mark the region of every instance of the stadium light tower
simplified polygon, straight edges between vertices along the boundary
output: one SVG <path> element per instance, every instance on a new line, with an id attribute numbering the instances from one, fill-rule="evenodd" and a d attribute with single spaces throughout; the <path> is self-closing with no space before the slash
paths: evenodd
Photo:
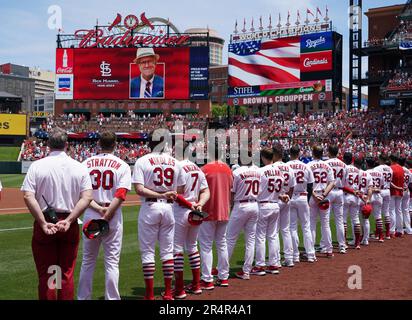
<path id="1" fill-rule="evenodd" d="M 362 56 L 361 52 L 362 46 L 362 0 L 350 0 L 349 5 L 349 67 L 350 71 L 349 80 L 349 98 L 348 109 L 351 110 L 355 103 L 360 110 L 361 105 L 361 96 L 362 60 Z"/>

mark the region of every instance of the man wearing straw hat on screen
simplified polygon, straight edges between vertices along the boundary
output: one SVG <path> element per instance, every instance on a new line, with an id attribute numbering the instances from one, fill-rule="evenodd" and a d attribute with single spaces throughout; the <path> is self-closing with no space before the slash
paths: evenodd
<path id="1" fill-rule="evenodd" d="M 139 68 L 140 72 L 140 76 L 135 78 L 131 79 L 130 92 L 130 98 L 141 98 L 145 99 L 158 98 L 164 98 L 164 79 L 161 77 L 155 74 L 156 65 L 159 59 L 159 55 L 154 52 L 153 48 L 138 48 L 137 50 L 136 57 L 133 62 L 137 64 Z"/>

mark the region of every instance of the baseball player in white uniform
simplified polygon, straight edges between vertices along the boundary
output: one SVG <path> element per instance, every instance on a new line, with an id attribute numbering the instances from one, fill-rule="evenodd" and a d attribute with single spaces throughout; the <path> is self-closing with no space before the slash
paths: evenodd
<path id="1" fill-rule="evenodd" d="M 343 216 L 343 192 L 344 180 L 346 173 L 346 166 L 344 162 L 337 158 L 339 151 L 339 147 L 335 145 L 329 145 L 328 150 L 330 159 L 325 162 L 332 168 L 334 176 L 335 182 L 335 187 L 331 191 L 328 196 L 330 203 L 331 208 L 334 215 L 334 219 L 336 226 L 336 233 L 339 246 L 339 253 L 344 254 L 346 253 L 346 242 L 344 229 Z"/>
<path id="2" fill-rule="evenodd" d="M 280 195 L 284 181 L 284 177 L 279 168 L 273 166 L 273 153 L 272 149 L 263 149 L 261 152 L 261 157 L 264 167 L 259 169 L 260 175 L 260 184 L 258 197 L 257 197 L 259 209 L 258 219 L 256 229 L 256 247 L 255 264 L 250 273 L 253 275 L 263 276 L 267 273 L 274 274 L 280 273 L 277 265 L 278 261 L 276 254 L 277 253 L 276 236 L 279 231 L 278 222 L 279 224 L 279 200 L 288 196 Z M 266 264 L 266 238 L 268 243 L 268 251 L 269 257 L 268 264 Z"/>
<path id="3" fill-rule="evenodd" d="M 346 170 L 345 183 L 344 188 L 352 191 L 351 193 L 345 192 L 344 197 L 344 214 L 345 236 L 346 239 L 347 228 L 346 225 L 347 219 L 347 215 L 349 212 L 351 220 L 353 241 L 349 243 L 355 246 L 356 249 L 360 249 L 361 235 L 361 228 L 359 215 L 359 211 L 360 201 L 358 197 L 359 181 L 359 169 L 352 164 L 353 158 L 352 153 L 346 152 L 343 157 L 344 162 L 347 165 Z M 362 165 L 362 158 L 355 158 L 355 163 L 356 161 L 358 167 Z"/>
<path id="4" fill-rule="evenodd" d="M 332 239 L 330 225 L 330 207 L 325 210 L 321 210 L 319 207 L 319 202 L 327 198 L 330 192 L 334 187 L 334 178 L 332 169 L 325 161 L 321 160 L 323 155 L 323 148 L 320 146 L 314 146 L 312 149 L 314 160 L 308 164 L 314 176 L 313 192 L 309 203 L 310 209 L 312 238 L 315 244 L 316 242 L 316 237 L 317 217 L 320 216 L 321 226 L 321 232 L 322 236 L 321 243 L 324 245 L 321 248 L 322 252 L 326 253 L 327 257 L 329 258 L 333 257 L 333 252 Z"/>
<path id="5" fill-rule="evenodd" d="M 161 152 L 153 152 L 138 159 L 134 167 L 132 179 L 136 192 L 141 198 L 142 203 L 139 214 L 138 221 L 138 235 L 146 289 L 145 299 L 150 300 L 154 300 L 154 284 L 153 279 L 155 271 L 155 250 L 156 242 L 159 241 L 160 255 L 164 277 L 165 289 L 163 296 L 163 300 L 173 300 L 172 281 L 174 270 L 173 249 L 174 229 L 175 221 L 173 213 L 173 202 L 176 197 L 177 184 L 179 173 L 179 167 L 176 159 L 165 153 Z M 149 145 L 152 151 L 156 147 L 158 142 L 151 139 Z"/>
<path id="6" fill-rule="evenodd" d="M 290 202 L 290 229 L 292 238 L 293 250 L 293 258 L 295 263 L 300 261 L 298 226 L 298 221 L 300 222 L 302 230 L 305 250 L 307 259 L 310 263 L 316 261 L 314 245 L 310 227 L 310 215 L 308 201 L 308 194 L 312 195 L 314 179 L 313 174 L 308 165 L 307 165 L 299 160 L 300 150 L 298 146 L 293 146 L 290 150 L 291 161 L 288 163 L 292 169 L 294 174 L 296 184 L 294 190 L 292 198 Z"/>
<path id="7" fill-rule="evenodd" d="M 85 223 L 93 219 L 103 219 L 109 221 L 109 233 L 101 238 L 89 239 L 83 234 L 83 257 L 79 280 L 78 297 L 79 300 L 90 300 L 92 297 L 92 290 L 93 276 L 100 247 L 102 244 L 104 252 L 105 276 L 105 300 L 120 300 L 118 284 L 119 278 L 119 263 L 121 250 L 123 230 L 123 222 L 121 204 L 125 201 L 127 192 L 131 190 L 131 171 L 129 165 L 117 157 L 112 154 L 116 145 L 116 135 L 112 132 L 103 132 L 100 137 L 99 144 L 101 150 L 99 154 L 88 159 L 83 162 L 89 172 L 93 189 L 93 198 L 94 200 L 85 212 L 84 219 Z"/>
<path id="8" fill-rule="evenodd" d="M 278 145 L 273 146 L 274 166 L 278 168 L 284 176 L 284 183 L 281 192 L 282 195 L 286 194 L 289 198 L 288 200 L 279 202 L 280 211 L 280 215 L 278 227 L 282 235 L 284 259 L 283 265 L 289 267 L 294 267 L 293 256 L 293 250 L 292 239 L 290 229 L 290 205 L 289 201 L 292 196 L 294 190 L 295 182 L 294 174 L 290 166 L 282 161 L 283 153 L 283 148 L 279 143 Z M 277 231 L 276 244 L 277 248 L 276 253 L 277 266 L 280 267 L 280 250 L 279 231 Z"/>
<path id="9" fill-rule="evenodd" d="M 250 279 L 250 272 L 252 268 L 255 250 L 255 244 L 256 226 L 258 215 L 258 209 L 257 197 L 259 193 L 260 175 L 259 168 L 253 164 L 249 166 L 242 166 L 233 172 L 232 198 L 234 203 L 232 212 L 228 224 L 226 237 L 227 239 L 228 257 L 231 258 L 239 234 L 243 229 L 245 238 L 245 251 L 244 264 L 242 270 L 236 273 L 236 277 L 246 280 Z"/>
<path id="10" fill-rule="evenodd" d="M 202 291 L 200 287 L 200 256 L 197 245 L 198 234 L 200 225 L 193 225 L 189 222 L 188 217 L 191 210 L 176 203 L 175 202 L 173 209 L 175 221 L 174 244 L 174 260 L 175 264 L 174 268 L 175 280 L 174 299 L 182 299 L 186 298 L 186 291 L 195 294 L 200 294 Z M 209 200 L 210 194 L 205 175 L 197 165 L 187 159 L 185 150 L 190 149 L 189 143 L 184 142 L 181 149 L 177 143 L 175 152 L 176 158 L 180 160 L 178 163 L 179 168 L 178 187 L 177 192 L 183 196 L 188 201 L 192 203 L 193 209 L 201 211 L 205 203 Z M 184 267 L 184 251 L 188 256 L 193 278 L 192 283 L 187 287 L 185 292 L 183 275 Z"/>
<path id="11" fill-rule="evenodd" d="M 366 161 L 368 169 L 367 172 L 371 177 L 373 186 L 372 187 L 372 192 L 371 203 L 373 208 L 372 212 L 375 219 L 376 230 L 375 235 L 379 242 L 384 242 L 383 226 L 382 217 L 382 208 L 383 200 L 381 194 L 381 192 L 384 186 L 384 179 L 383 175 L 381 171 L 377 169 L 376 163 L 373 158 L 367 158 Z"/>
<path id="12" fill-rule="evenodd" d="M 391 221 L 390 214 L 390 202 L 391 200 L 390 189 L 393 173 L 391 168 L 385 163 L 389 160 L 384 154 L 380 154 L 378 159 L 379 165 L 374 170 L 381 172 L 383 177 L 383 189 L 381 190 L 382 204 L 382 210 L 384 218 L 385 230 L 385 237 L 388 241 L 390 238 L 390 225 Z"/>
<path id="13" fill-rule="evenodd" d="M 362 206 L 366 204 L 370 204 L 371 202 L 373 187 L 373 182 L 372 178 L 368 172 L 361 169 L 361 167 L 358 167 L 359 171 L 359 195 L 360 209 L 362 209 Z M 370 226 L 369 217 L 365 218 L 361 213 L 362 220 L 362 224 L 363 234 L 361 242 L 361 245 L 368 245 L 369 243 Z"/>
<path id="14" fill-rule="evenodd" d="M 401 158 L 399 162 L 399 164 L 403 167 L 404 173 L 404 188 L 402 200 L 402 209 L 404 228 L 405 228 L 404 232 L 408 234 L 412 234 L 411 221 L 409 213 L 410 197 L 410 192 L 409 188 L 411 183 L 412 183 L 412 175 L 409 169 L 405 166 L 406 164 L 406 160 L 405 158 Z"/>

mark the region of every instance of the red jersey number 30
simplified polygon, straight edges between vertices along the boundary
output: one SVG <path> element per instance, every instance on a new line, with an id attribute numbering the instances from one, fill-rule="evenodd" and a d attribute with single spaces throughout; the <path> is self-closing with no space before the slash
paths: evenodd
<path id="1" fill-rule="evenodd" d="M 90 172 L 90 175 L 92 179 L 92 186 L 95 191 L 101 187 L 105 190 L 110 190 L 113 188 L 114 182 L 114 174 L 111 170 L 107 170 L 102 172 L 96 169 Z"/>

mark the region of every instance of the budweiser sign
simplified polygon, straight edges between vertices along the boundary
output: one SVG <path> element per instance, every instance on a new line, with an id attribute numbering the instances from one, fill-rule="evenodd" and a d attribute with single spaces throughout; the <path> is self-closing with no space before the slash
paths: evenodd
<path id="1" fill-rule="evenodd" d="M 136 35 L 132 36 L 132 30 L 127 30 L 123 35 L 117 36 L 112 35 L 108 36 L 104 35 L 104 31 L 101 29 L 93 30 L 77 30 L 75 33 L 75 38 L 80 39 L 79 46 L 81 48 L 108 47 L 111 46 L 123 47 L 134 46 L 148 46 L 152 45 L 161 46 L 168 46 L 183 45 L 189 40 L 190 36 L 169 36 L 165 35 L 161 36 L 141 35 Z"/>
<path id="2" fill-rule="evenodd" d="M 114 46 L 119 47 L 142 46 L 170 46 L 183 45 L 189 40 L 190 36 L 184 35 L 181 36 L 173 35 L 172 36 L 165 34 L 161 31 L 157 34 L 152 35 L 145 33 L 139 33 L 134 30 L 138 27 L 148 27 L 154 31 L 154 27 L 149 19 L 145 18 L 145 13 L 140 14 L 140 20 L 134 15 L 127 15 L 124 19 L 123 24 L 127 29 L 122 35 L 106 35 L 104 29 L 100 28 L 88 29 L 83 29 L 75 31 L 75 38 L 79 40 L 79 48 L 109 47 Z M 109 31 L 115 27 L 120 25 L 122 21 L 122 16 L 119 13 L 108 28 Z"/>

